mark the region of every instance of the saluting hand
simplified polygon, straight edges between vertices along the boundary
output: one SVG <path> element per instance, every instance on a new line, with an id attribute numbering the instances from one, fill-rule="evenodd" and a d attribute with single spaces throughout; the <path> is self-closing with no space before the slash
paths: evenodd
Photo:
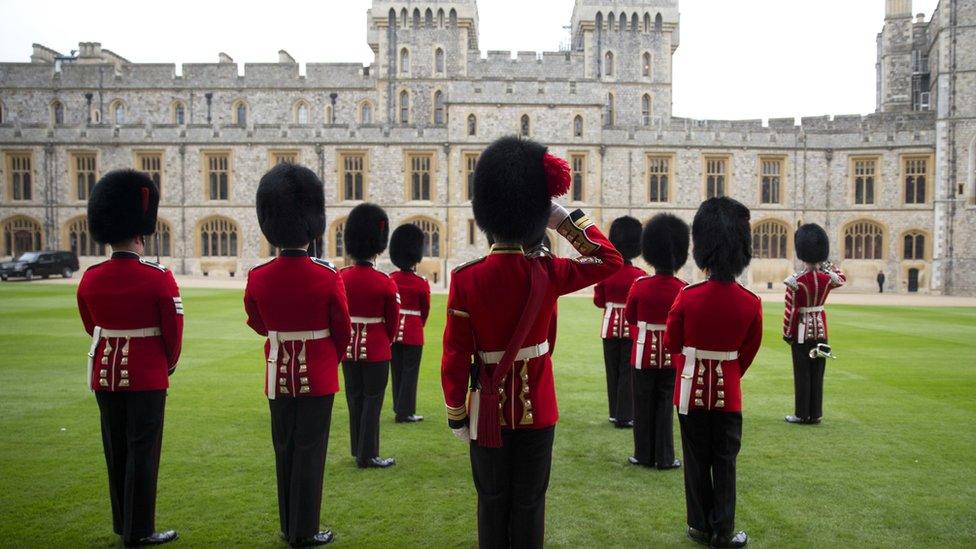
<path id="1" fill-rule="evenodd" d="M 550 213 L 547 226 L 551 229 L 555 229 L 570 215 L 568 210 L 560 204 L 552 200 L 550 208 Z"/>

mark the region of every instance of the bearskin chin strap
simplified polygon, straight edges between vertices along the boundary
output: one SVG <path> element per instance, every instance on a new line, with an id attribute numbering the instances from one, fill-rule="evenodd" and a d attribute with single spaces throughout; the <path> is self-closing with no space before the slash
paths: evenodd
<path id="1" fill-rule="evenodd" d="M 500 361 L 489 376 L 489 382 L 482 386 L 478 419 L 478 445 L 488 448 L 497 448 L 502 447 L 500 419 L 500 393 L 503 389 L 501 386 L 513 366 L 516 357 L 535 321 L 541 308 L 544 297 L 547 292 L 548 275 L 541 261 L 530 260 L 529 297 L 513 335 Z"/>

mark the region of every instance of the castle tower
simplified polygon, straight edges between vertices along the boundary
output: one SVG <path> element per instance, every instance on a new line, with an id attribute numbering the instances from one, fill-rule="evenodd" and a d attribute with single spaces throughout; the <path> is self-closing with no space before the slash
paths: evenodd
<path id="1" fill-rule="evenodd" d="M 585 59 L 584 78 L 600 80 L 608 85 L 603 125 L 650 126 L 660 123 L 671 116 L 672 55 L 679 45 L 679 13 L 677 0 L 576 0 L 572 17 L 573 49 L 582 52 Z"/>
<path id="2" fill-rule="evenodd" d="M 912 109 L 912 69 L 913 41 L 912 0 L 886 0 L 885 22 L 882 30 L 877 39 L 878 55 L 876 68 L 877 72 L 877 110 L 881 112 L 907 111 Z"/>
<path id="3" fill-rule="evenodd" d="M 476 0 L 374 0 L 368 14 L 368 42 L 376 57 L 374 65 L 378 79 L 384 83 L 386 115 L 382 121 L 391 125 L 404 124 L 408 118 L 418 125 L 439 125 L 444 122 L 435 115 L 434 95 L 439 88 L 446 87 L 451 77 L 467 75 L 468 56 L 478 56 L 478 14 Z"/>

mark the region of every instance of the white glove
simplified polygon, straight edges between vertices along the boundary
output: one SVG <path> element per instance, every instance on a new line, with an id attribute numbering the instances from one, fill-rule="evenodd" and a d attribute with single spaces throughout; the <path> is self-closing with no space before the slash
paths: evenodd
<path id="1" fill-rule="evenodd" d="M 455 429 L 452 429 L 452 433 L 461 441 L 466 443 L 471 441 L 469 427 L 467 426 Z"/>
<path id="2" fill-rule="evenodd" d="M 570 215 L 568 210 L 560 204 L 552 200 L 550 208 L 550 213 L 547 226 L 551 229 L 555 229 Z"/>

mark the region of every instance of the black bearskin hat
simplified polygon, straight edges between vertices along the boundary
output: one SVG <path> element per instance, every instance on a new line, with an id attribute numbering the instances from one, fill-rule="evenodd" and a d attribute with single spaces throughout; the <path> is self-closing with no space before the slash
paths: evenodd
<path id="1" fill-rule="evenodd" d="M 689 245 L 689 229 L 687 223 L 674 215 L 661 213 L 657 215 L 648 221 L 643 230 L 641 246 L 644 260 L 659 272 L 673 274 L 683 266 L 687 261 Z"/>
<path id="2" fill-rule="evenodd" d="M 533 141 L 516 137 L 503 137 L 491 144 L 480 156 L 475 169 L 472 204 L 473 213 L 478 226 L 498 241 L 516 243 L 541 239 L 549 217 L 551 200 L 543 159 L 547 151 L 546 147 Z"/>
<path id="3" fill-rule="evenodd" d="M 389 247 L 390 249 L 390 257 L 393 264 L 401 270 L 411 270 L 420 262 L 423 256 L 424 234 L 420 228 L 413 224 L 403 224 L 396 228 L 391 235 Z"/>
<path id="4" fill-rule="evenodd" d="M 609 230 L 609 239 L 615 248 L 622 254 L 625 259 L 630 260 L 637 257 L 640 253 L 641 225 L 639 220 L 629 216 L 623 216 L 613 220 Z"/>
<path id="5" fill-rule="evenodd" d="M 97 242 L 104 244 L 118 244 L 139 236 L 151 235 L 155 232 L 159 200 L 159 190 L 150 177 L 144 173 L 129 169 L 110 171 L 94 185 L 88 202 L 87 215 L 91 237 Z"/>
<path id="6" fill-rule="evenodd" d="M 292 248 L 303 247 L 320 237 L 324 233 L 326 224 L 324 190 L 323 183 L 314 172 L 305 167 L 289 163 L 279 163 L 265 174 L 261 179 L 256 194 L 256 206 L 259 225 L 268 242 L 278 248 Z"/>
<path id="7" fill-rule="evenodd" d="M 693 256 L 697 265 L 703 270 L 708 271 L 710 278 L 721 281 L 733 281 L 748 265 L 752 257 L 751 242 L 750 210 L 741 203 L 728 197 L 709 198 L 701 204 L 694 218 L 692 228 Z"/>
<path id="8" fill-rule="evenodd" d="M 818 263 L 826 261 L 829 255 L 829 239 L 827 234 L 823 228 L 816 224 L 804 224 L 798 228 L 794 237 L 796 253 L 799 259 L 807 263 Z"/>
<path id="9" fill-rule="evenodd" d="M 387 246 L 389 235 L 389 223 L 387 215 L 381 207 L 370 203 L 362 203 L 352 209 L 346 221 L 344 231 L 344 241 L 346 254 L 356 260 L 365 261 L 369 260 L 383 252 Z"/>

